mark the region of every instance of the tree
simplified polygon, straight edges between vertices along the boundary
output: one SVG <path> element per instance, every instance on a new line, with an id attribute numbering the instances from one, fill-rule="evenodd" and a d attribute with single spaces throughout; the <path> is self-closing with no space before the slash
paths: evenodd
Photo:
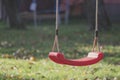
<path id="1" fill-rule="evenodd" d="M 21 19 L 21 17 L 18 10 L 18 0 L 3 0 L 3 4 L 5 7 L 6 14 L 8 18 L 9 22 L 9 24 L 10 28 L 17 29 L 25 29 L 25 25 L 23 23 Z"/>
<path id="2" fill-rule="evenodd" d="M 111 23 L 107 13 L 105 9 L 105 8 L 103 0 L 98 0 L 98 6 L 99 4 L 98 9 L 98 23 L 99 29 L 106 29 L 106 30 L 110 29 Z M 90 26 L 90 30 L 96 29 L 95 28 L 95 16 L 96 4 L 96 0 L 85 0 L 86 7 L 86 11 L 88 22 Z"/>

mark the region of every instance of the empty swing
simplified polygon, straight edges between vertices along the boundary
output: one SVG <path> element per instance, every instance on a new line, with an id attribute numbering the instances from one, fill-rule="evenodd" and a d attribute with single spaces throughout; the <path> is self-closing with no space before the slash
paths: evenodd
<path id="1" fill-rule="evenodd" d="M 62 52 L 61 53 L 59 49 L 58 38 L 58 13 L 59 15 L 58 8 L 58 1 L 60 0 L 56 0 L 56 22 L 55 37 L 54 42 L 52 50 L 52 52 L 49 52 L 49 58 L 54 62 L 60 64 L 74 66 L 85 66 L 94 64 L 98 62 L 103 59 L 104 56 L 102 52 L 100 52 L 100 49 L 95 50 L 95 49 L 98 45 L 99 48 L 98 43 L 98 24 L 97 26 L 98 22 L 98 15 L 97 17 L 98 11 L 98 0 L 96 0 L 96 20 L 95 24 L 96 22 L 95 29 L 95 34 L 93 43 L 93 47 L 92 52 L 89 52 L 87 56 L 79 59 L 69 59 L 65 58 L 63 53 Z M 55 48 L 57 48 L 57 52 L 55 52 Z"/>

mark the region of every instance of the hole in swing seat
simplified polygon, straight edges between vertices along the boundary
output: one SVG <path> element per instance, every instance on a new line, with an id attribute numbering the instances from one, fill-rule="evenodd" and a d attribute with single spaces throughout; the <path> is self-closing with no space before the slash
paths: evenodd
<path id="1" fill-rule="evenodd" d="M 60 64 L 64 64 L 63 63 L 59 58 L 64 58 L 64 55 L 60 52 L 49 52 L 49 58 L 53 61 Z"/>

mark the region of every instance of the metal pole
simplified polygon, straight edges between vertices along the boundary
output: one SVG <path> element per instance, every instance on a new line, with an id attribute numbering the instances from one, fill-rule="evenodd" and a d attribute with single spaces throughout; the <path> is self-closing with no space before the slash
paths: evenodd
<path id="1" fill-rule="evenodd" d="M 2 18 L 2 0 L 0 0 L 0 21 Z"/>
<path id="2" fill-rule="evenodd" d="M 66 5 L 65 18 L 65 24 L 68 24 L 69 16 L 69 7 L 70 9 L 69 4 L 69 0 L 66 0 Z"/>
<path id="3" fill-rule="evenodd" d="M 34 16 L 34 25 L 36 29 L 37 27 L 37 11 L 35 9 L 33 13 L 34 14 L 33 18 Z"/>
<path id="4" fill-rule="evenodd" d="M 37 9 L 37 4 L 36 0 L 32 0 L 31 7 L 30 5 L 30 10 L 33 11 L 33 20 L 35 28 L 37 27 L 37 12 L 36 7 Z"/>

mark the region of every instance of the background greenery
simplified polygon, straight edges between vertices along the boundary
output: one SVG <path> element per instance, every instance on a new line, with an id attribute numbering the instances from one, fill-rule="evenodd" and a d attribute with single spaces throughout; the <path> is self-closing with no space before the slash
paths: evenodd
<path id="1" fill-rule="evenodd" d="M 120 28 L 120 24 L 118 23 L 113 24 L 112 29 L 110 30 L 104 31 L 106 30 L 101 30 L 99 36 L 99 40 L 102 50 L 103 51 L 105 56 L 103 60 L 100 62 L 91 66 L 75 67 L 64 65 L 60 65 L 55 63 L 48 59 L 48 54 L 51 50 L 53 44 L 55 28 L 54 22 L 50 21 L 49 22 L 45 21 L 36 28 L 30 23 L 29 22 L 28 29 L 26 30 L 18 30 L 8 29 L 6 24 L 2 22 L 0 22 L 0 56 L 1 54 L 0 63 L 0 80 L 120 80 L 120 70 L 119 72 L 120 66 Z M 91 51 L 92 47 L 94 32 L 95 31 L 90 31 L 87 24 L 83 21 L 75 21 L 73 20 L 67 25 L 64 24 L 60 25 L 59 38 L 60 48 L 67 58 L 79 58 L 84 56 L 88 54 L 87 53 Z M 37 60 L 23 59 L 16 59 L 13 57 L 5 57 L 6 55 L 8 56 L 12 56 L 18 51 L 24 57 L 25 53 L 27 55 L 32 55 Z"/>

